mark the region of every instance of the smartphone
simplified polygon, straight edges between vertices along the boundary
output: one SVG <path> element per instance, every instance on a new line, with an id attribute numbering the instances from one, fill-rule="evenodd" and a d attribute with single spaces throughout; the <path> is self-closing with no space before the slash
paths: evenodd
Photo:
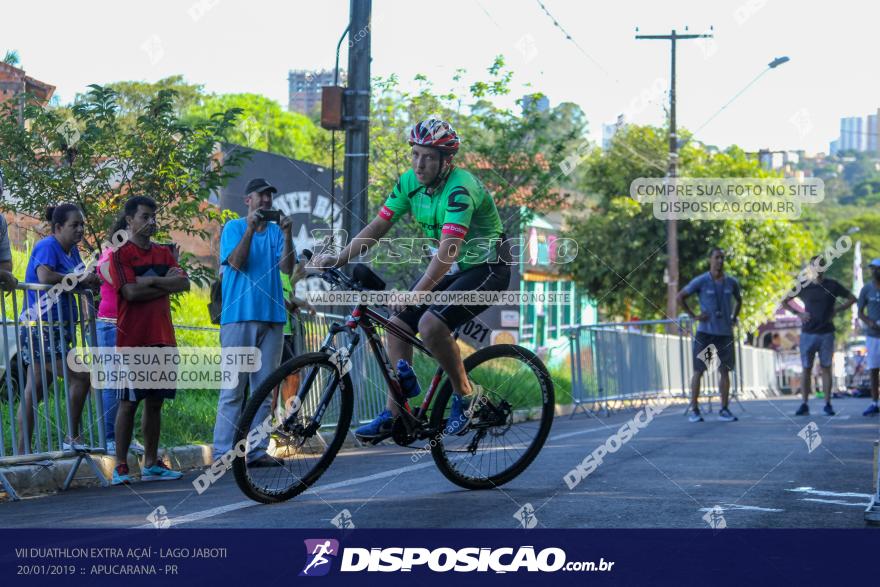
<path id="1" fill-rule="evenodd" d="M 282 215 L 280 210 L 274 209 L 264 210 L 266 209 L 261 209 L 257 211 L 258 219 L 262 221 L 279 223 L 281 219 Z"/>

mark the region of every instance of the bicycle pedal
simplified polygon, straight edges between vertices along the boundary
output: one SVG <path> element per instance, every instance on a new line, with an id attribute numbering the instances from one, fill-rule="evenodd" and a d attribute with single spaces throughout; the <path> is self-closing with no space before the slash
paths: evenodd
<path id="1" fill-rule="evenodd" d="M 377 436 L 366 437 L 362 436 L 354 435 L 358 441 L 372 445 L 376 445 L 392 436 L 391 432 L 387 432 L 389 433 L 384 433 Z"/>
<path id="2" fill-rule="evenodd" d="M 391 433 L 387 433 L 373 438 L 369 440 L 370 444 L 374 445 L 374 446 L 387 439 L 391 437 L 392 435 Z"/>

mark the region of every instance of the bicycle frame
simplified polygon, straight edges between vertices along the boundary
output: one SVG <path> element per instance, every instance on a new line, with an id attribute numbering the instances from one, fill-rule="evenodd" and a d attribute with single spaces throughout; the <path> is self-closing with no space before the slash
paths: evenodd
<path id="1" fill-rule="evenodd" d="M 373 354 L 380 367 L 387 386 L 391 391 L 397 405 L 401 407 L 400 414 L 408 432 L 415 430 L 427 419 L 427 411 L 439 386 L 443 373 L 442 367 L 438 366 L 416 415 L 410 411 L 396 372 L 391 363 L 376 327 L 377 324 L 385 328 L 386 332 L 401 339 L 428 356 L 432 356 L 422 341 L 366 305 L 357 305 L 346 318 L 345 324 L 332 323 L 319 351 L 338 358 L 340 350 L 333 345 L 333 341 L 337 334 L 344 333 L 349 334 L 349 342 L 345 349 L 342 361 L 349 361 L 355 349 L 360 342 L 359 328 L 364 332 Z M 323 391 L 321 399 L 308 427 L 309 431 L 316 431 L 320 426 L 321 419 L 338 383 L 339 372 L 330 378 Z M 297 394 L 303 401 L 317 374 L 313 370 L 304 377 Z M 296 413 L 292 413 L 285 422 L 286 426 L 296 417 Z M 459 338 L 456 330 L 453 334 L 454 339 Z"/>
<path id="2" fill-rule="evenodd" d="M 373 353 L 382 370 L 386 383 L 392 391 L 399 406 L 404 406 L 406 402 L 396 372 L 388 357 L 383 343 L 375 327 L 378 322 L 389 334 L 398 338 L 411 345 L 429 357 L 433 357 L 422 341 L 390 320 L 369 307 L 361 305 L 353 310 L 351 317 L 354 321 L 365 333 Z M 424 418 L 441 380 L 444 370 L 438 365 L 422 403 L 419 407 L 418 416 Z M 456 330 L 453 334 L 454 339 L 459 338 Z"/>

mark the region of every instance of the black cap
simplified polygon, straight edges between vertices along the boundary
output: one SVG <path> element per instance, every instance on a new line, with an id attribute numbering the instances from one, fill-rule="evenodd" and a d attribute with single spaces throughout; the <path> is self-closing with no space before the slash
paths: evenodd
<path id="1" fill-rule="evenodd" d="M 268 183 L 264 178 L 256 178 L 249 181 L 245 189 L 245 196 L 246 196 L 254 192 L 259 192 L 269 191 L 274 193 L 278 192 L 277 188 Z"/>

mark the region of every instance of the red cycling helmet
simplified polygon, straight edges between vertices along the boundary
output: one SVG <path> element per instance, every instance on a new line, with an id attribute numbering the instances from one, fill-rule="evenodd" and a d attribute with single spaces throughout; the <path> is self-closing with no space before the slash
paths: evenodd
<path id="1" fill-rule="evenodd" d="M 449 123 L 441 120 L 433 118 L 421 121 L 412 127 L 409 140 L 409 145 L 419 145 L 438 149 L 443 155 L 452 156 L 456 154 L 459 148 L 461 142 L 456 132 Z"/>

